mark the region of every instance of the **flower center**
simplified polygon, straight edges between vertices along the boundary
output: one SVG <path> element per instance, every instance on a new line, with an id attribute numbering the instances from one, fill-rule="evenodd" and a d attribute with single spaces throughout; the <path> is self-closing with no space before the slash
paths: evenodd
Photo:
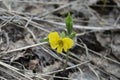
<path id="1" fill-rule="evenodd" d="M 61 40 L 59 40 L 58 43 L 59 46 L 62 47 L 63 47 L 63 41 Z"/>

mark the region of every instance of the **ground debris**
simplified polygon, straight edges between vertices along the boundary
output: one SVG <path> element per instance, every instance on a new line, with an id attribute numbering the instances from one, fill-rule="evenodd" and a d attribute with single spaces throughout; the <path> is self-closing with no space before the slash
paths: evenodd
<path id="1" fill-rule="evenodd" d="M 0 3 L 0 80 L 120 80 L 120 26 L 119 28 L 120 22 L 120 0 L 18 0 L 1 0 Z M 54 31 L 63 32 L 61 31 L 66 31 L 65 24 L 65 17 L 69 11 L 72 17 L 74 25 L 73 26 L 75 32 L 77 36 L 75 39 L 75 43 L 74 47 L 70 51 L 70 53 L 68 65 L 65 72 L 63 68 L 65 60 L 65 53 L 61 54 L 57 54 L 54 50 L 53 51 L 47 43 L 41 44 L 42 39 L 48 36 L 49 32 Z"/>

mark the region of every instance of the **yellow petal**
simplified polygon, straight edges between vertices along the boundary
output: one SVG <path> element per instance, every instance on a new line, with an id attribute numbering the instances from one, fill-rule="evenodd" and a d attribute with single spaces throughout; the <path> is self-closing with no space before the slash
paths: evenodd
<path id="1" fill-rule="evenodd" d="M 65 45 L 62 47 L 64 47 L 64 51 L 67 52 L 68 48 L 67 44 L 63 44 Z"/>
<path id="2" fill-rule="evenodd" d="M 50 45 L 52 49 L 55 49 L 59 46 L 57 44 L 53 43 L 54 44 L 51 43 Z"/>
<path id="3" fill-rule="evenodd" d="M 60 38 L 59 34 L 56 32 L 52 32 L 48 35 L 49 41 L 53 42 L 51 41 L 53 41 L 57 42 Z"/>
<path id="4" fill-rule="evenodd" d="M 62 53 L 62 49 L 64 49 L 60 46 L 57 47 L 57 52 L 60 53 Z"/>
<path id="5" fill-rule="evenodd" d="M 68 38 L 63 38 L 62 40 L 64 45 L 63 45 L 65 53 L 66 52 L 67 52 L 68 49 L 72 48 L 72 47 L 74 43 L 72 39 Z"/>
<path id="6" fill-rule="evenodd" d="M 60 40 L 60 37 L 58 33 L 56 32 L 51 32 L 48 36 L 50 45 L 52 48 L 53 49 L 57 48 L 58 45 L 57 44 L 58 40 Z"/>

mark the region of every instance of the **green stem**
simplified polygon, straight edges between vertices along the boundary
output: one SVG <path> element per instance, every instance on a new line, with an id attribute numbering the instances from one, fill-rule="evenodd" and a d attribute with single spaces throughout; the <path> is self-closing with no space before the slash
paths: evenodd
<path id="1" fill-rule="evenodd" d="M 66 61 L 64 66 L 64 70 L 65 72 L 69 59 L 69 51 L 67 51 L 66 54 Z"/>
<path id="2" fill-rule="evenodd" d="M 103 13 L 105 8 L 107 4 L 107 0 L 103 0 L 103 2 L 102 13 Z"/>

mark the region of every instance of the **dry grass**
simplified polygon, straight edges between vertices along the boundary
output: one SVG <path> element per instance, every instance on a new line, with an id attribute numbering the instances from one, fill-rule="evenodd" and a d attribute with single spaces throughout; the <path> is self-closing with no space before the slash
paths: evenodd
<path id="1" fill-rule="evenodd" d="M 53 80 L 53 78 L 58 78 L 63 80 L 67 79 L 69 80 L 73 80 L 74 72 L 80 73 L 79 80 L 86 80 L 85 77 L 86 72 L 90 73 L 91 72 L 94 74 L 91 74 L 92 78 L 89 80 L 104 80 L 102 79 L 108 80 L 107 78 L 103 78 L 102 73 L 113 78 L 110 80 L 119 80 L 120 78 L 120 74 L 116 75 L 118 72 L 113 71 L 109 71 L 109 69 L 107 69 L 107 66 L 114 66 L 119 70 L 120 63 L 119 60 L 120 59 L 118 56 L 118 60 L 110 57 L 107 57 L 111 55 L 109 54 L 111 53 L 107 52 L 108 48 L 106 50 L 99 52 L 93 50 L 87 47 L 89 45 L 82 42 L 83 41 L 79 42 L 76 40 L 87 34 L 95 33 L 95 34 L 104 32 L 105 31 L 116 31 L 120 29 L 120 14 L 118 15 L 113 15 L 113 13 L 110 13 L 109 16 L 104 15 L 100 15 L 100 13 L 90 7 L 91 4 L 88 2 L 91 0 L 85 1 L 87 0 L 75 0 L 70 2 L 62 0 L 60 1 L 55 0 L 57 1 L 52 0 L 48 2 L 43 0 L 18 0 L 20 1 L 12 0 L 0 0 L 0 34 L 5 36 L 4 37 L 0 37 L 0 68 L 0 79 L 5 80 L 12 80 L 12 78 L 14 78 L 13 80 Z M 59 72 L 63 72 L 64 70 L 62 67 L 65 62 L 65 58 L 66 54 L 65 53 L 61 54 L 56 54 L 56 52 L 50 49 L 50 48 L 46 42 L 39 42 L 45 37 L 46 37 L 49 32 L 56 30 L 60 31 L 60 30 L 64 31 L 66 30 L 64 21 L 64 17 L 60 17 L 53 14 L 57 12 L 63 14 L 65 14 L 69 9 L 72 13 L 72 10 L 74 10 L 79 12 L 83 12 L 84 16 L 85 19 L 86 15 L 89 19 L 90 20 L 81 19 L 84 18 L 75 17 L 76 14 L 73 12 L 72 17 L 73 15 L 74 25 L 74 29 L 77 33 L 77 37 L 75 39 L 75 46 L 79 46 L 79 49 L 77 50 L 74 47 L 70 53 L 68 65 L 69 66 L 65 69 L 67 70 L 72 70 L 74 71 L 72 75 L 72 76 L 66 77 L 62 77 L 54 75 Z M 60 62 L 60 64 L 56 63 L 57 64 L 51 64 L 51 67 L 48 68 L 42 65 L 39 66 L 42 67 L 42 72 L 33 73 L 32 70 L 24 69 L 20 69 L 16 68 L 10 64 L 21 57 L 23 57 L 26 49 L 32 49 L 32 50 L 36 49 L 40 49 L 44 51 L 42 55 L 45 55 L 47 57 L 53 58 L 59 62 Z M 16 34 L 8 34 L 11 33 L 6 31 L 7 28 L 9 32 L 11 26 L 13 27 L 22 29 L 24 32 L 22 33 L 24 37 L 24 39 L 20 38 L 17 42 L 17 38 L 14 43 L 14 41 L 10 40 L 11 39 L 10 35 L 14 36 Z M 120 8 L 119 7 L 119 0 L 114 0 L 117 5 L 105 5 L 104 7 Z M 53 8 L 54 4 L 60 6 L 57 8 Z M 112 16 L 114 19 L 112 24 L 110 20 L 111 19 L 113 19 L 109 17 Z M 82 54 L 79 50 L 80 49 L 83 50 L 85 54 Z M 82 24 L 86 23 L 84 22 L 87 22 L 87 26 Z M 111 46 L 115 44 L 111 41 Z M 76 80 L 78 80 L 78 74 L 76 78 Z M 97 6 L 104 6 L 102 5 L 94 5 Z M 3 73 L 7 74 L 5 75 L 1 74 Z M 19 41 L 22 43 L 17 43 Z M 5 77 L 7 75 L 10 77 Z M 41 56 L 41 54 L 37 54 Z M 42 63 L 41 58 L 40 61 Z M 47 69 L 46 73 L 45 69 Z M 76 53 L 74 52 L 79 51 Z M 23 63 L 22 66 L 24 66 Z M 28 36 L 30 35 L 31 37 Z M 6 58 L 7 55 L 7 60 Z M 11 61 L 6 61 L 9 60 Z M 1 79 L 4 78 L 6 79 Z"/>

